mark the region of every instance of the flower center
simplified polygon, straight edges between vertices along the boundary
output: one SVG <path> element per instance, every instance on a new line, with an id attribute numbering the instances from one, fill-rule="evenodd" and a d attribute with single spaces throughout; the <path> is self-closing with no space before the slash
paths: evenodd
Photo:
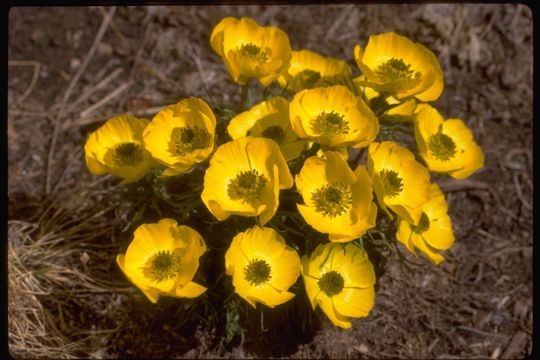
<path id="1" fill-rule="evenodd" d="M 229 197 L 233 200 L 241 200 L 245 202 L 250 202 L 261 199 L 260 198 L 267 181 L 262 174 L 259 174 L 257 170 L 251 170 L 242 172 L 236 176 L 236 178 L 229 182 L 227 191 Z"/>
<path id="2" fill-rule="evenodd" d="M 316 71 L 308 69 L 305 69 L 297 74 L 296 76 L 300 83 L 304 85 L 304 87 L 308 88 L 312 88 L 317 82 L 321 77 L 320 73 Z"/>
<path id="3" fill-rule="evenodd" d="M 207 130 L 196 126 L 188 126 L 186 127 L 179 127 L 172 130 L 169 146 L 172 153 L 176 155 L 186 155 L 198 149 L 202 149 L 208 146 L 209 134 Z"/>
<path id="4" fill-rule="evenodd" d="M 264 51 L 262 51 L 260 47 L 257 46 L 252 43 L 246 43 L 248 44 L 244 44 L 239 48 L 239 52 L 243 55 L 248 57 L 260 63 L 264 63 L 265 62 L 269 59 L 269 55 Z"/>
<path id="5" fill-rule="evenodd" d="M 261 260 L 255 259 L 248 264 L 244 269 L 245 279 L 252 285 L 257 286 L 266 282 L 271 278 L 271 269 L 267 262 Z"/>
<path id="6" fill-rule="evenodd" d="M 375 72 L 385 83 L 393 82 L 401 80 L 407 80 L 415 78 L 416 79 L 422 75 L 418 72 L 414 73 L 414 71 L 410 69 L 411 64 L 406 64 L 403 59 L 391 58 L 391 59 L 379 65 Z"/>
<path id="7" fill-rule="evenodd" d="M 396 171 L 384 169 L 379 174 L 380 177 L 383 184 L 385 196 L 388 197 L 393 197 L 397 195 L 402 191 L 403 187 L 403 182 Z"/>
<path id="8" fill-rule="evenodd" d="M 312 200 L 315 205 L 316 211 L 326 216 L 332 217 L 339 216 L 348 209 L 352 202 L 352 196 L 350 187 L 339 182 L 335 182 L 331 184 L 328 184 L 316 190 L 312 195 Z"/>
<path id="9" fill-rule="evenodd" d="M 322 111 L 316 118 L 311 121 L 311 127 L 314 132 L 323 136 L 330 136 L 338 134 L 348 134 L 350 130 L 348 122 L 344 119 L 343 115 L 341 115 L 333 111 L 326 113 L 328 112 Z"/>
<path id="10" fill-rule="evenodd" d="M 168 279 L 173 278 L 177 276 L 179 272 L 180 258 L 178 255 L 174 255 L 171 251 L 160 251 L 154 255 L 149 261 L 149 267 L 146 269 L 145 274 L 154 280 L 158 282 Z"/>
<path id="11" fill-rule="evenodd" d="M 113 158 L 116 164 L 122 166 L 133 166 L 137 164 L 143 160 L 143 151 L 142 147 L 134 143 L 122 143 L 116 147 Z"/>
<path id="12" fill-rule="evenodd" d="M 430 226 L 430 221 L 428 217 L 425 213 L 422 213 L 418 225 L 416 225 L 410 224 L 411 230 L 418 234 L 420 234 L 428 230 Z"/>
<path id="13" fill-rule="evenodd" d="M 442 133 L 439 128 L 439 132 L 431 136 L 428 141 L 428 147 L 433 154 L 433 156 L 439 160 L 443 161 L 447 161 L 455 155 L 456 151 L 456 145 L 454 141 L 448 136 Z"/>
<path id="14" fill-rule="evenodd" d="M 266 138 L 274 140 L 276 142 L 280 142 L 284 137 L 285 133 L 282 127 L 281 127 L 277 125 L 267 127 L 262 133 L 262 136 Z"/>
<path id="15" fill-rule="evenodd" d="M 344 280 L 342 276 L 338 272 L 334 271 L 329 271 L 322 275 L 322 276 L 318 281 L 318 286 L 326 295 L 330 297 L 339 294 L 343 290 L 344 284 Z"/>

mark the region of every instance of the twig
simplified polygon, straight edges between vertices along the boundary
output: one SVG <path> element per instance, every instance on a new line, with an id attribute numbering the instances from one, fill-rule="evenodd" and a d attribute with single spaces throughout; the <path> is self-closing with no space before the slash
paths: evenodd
<path id="1" fill-rule="evenodd" d="M 107 29 L 111 19 L 115 12 L 116 8 L 115 6 L 112 6 L 107 14 L 104 18 L 97 33 L 93 43 L 82 64 L 76 74 L 71 81 L 63 97 L 62 102 L 65 104 L 71 95 L 75 86 L 78 82 L 97 49 L 98 46 Z M 61 108 L 60 112 L 63 110 Z"/>
<path id="2" fill-rule="evenodd" d="M 527 210 L 532 210 L 532 205 L 525 198 L 522 191 L 521 186 L 521 185 L 518 178 L 519 174 L 515 172 L 514 171 L 513 178 L 514 184 L 518 197 L 523 205 Z"/>
<path id="3" fill-rule="evenodd" d="M 493 7 L 493 11 L 490 19 L 488 23 L 483 30 L 479 33 L 478 38 L 481 39 L 490 31 L 493 26 L 493 25 L 499 14 L 499 7 Z"/>
<path id="4" fill-rule="evenodd" d="M 100 122 L 106 119 L 113 117 L 116 113 L 112 114 L 106 114 L 102 116 L 98 116 L 86 118 L 81 117 L 72 123 L 65 125 L 64 129 L 68 129 L 79 126 L 83 126 L 91 124 L 96 122 Z M 124 112 L 124 114 L 139 117 L 153 116 L 163 109 L 165 105 L 162 105 L 130 112 Z"/>
<path id="5" fill-rule="evenodd" d="M 63 116 L 65 106 L 75 86 L 94 54 L 105 32 L 116 9 L 116 7 L 112 6 L 104 18 L 94 40 L 93 44 L 86 56 L 83 63 L 74 77 L 68 86 L 62 100 L 60 108 L 54 121 L 54 127 L 48 155 L 45 191 L 47 195 L 50 193 L 51 187 L 51 177 L 52 171 L 51 171 L 53 159 L 60 128 L 60 120 Z"/>
<path id="6" fill-rule="evenodd" d="M 43 112 L 36 112 L 26 111 L 12 110 L 8 110 L 8 116 L 16 115 L 28 117 L 44 117 L 47 115 Z"/>
<path id="7" fill-rule="evenodd" d="M 356 5 L 352 4 L 344 8 L 338 19 L 336 19 L 336 20 L 327 32 L 324 40 L 326 41 L 334 37 L 334 34 L 337 29 L 341 27 L 342 23 L 352 14 L 355 6 Z"/>
<path id="8" fill-rule="evenodd" d="M 505 205 L 494 188 L 487 183 L 481 181 L 466 179 L 460 180 L 458 181 L 450 179 L 445 179 L 441 181 L 440 180 L 439 185 L 443 191 L 459 191 L 469 189 L 479 189 L 486 190 L 492 195 L 494 199 L 497 203 L 499 207 L 503 207 Z"/>
<path id="9" fill-rule="evenodd" d="M 137 66 L 144 50 L 144 48 L 148 39 L 148 37 L 152 29 L 152 22 L 150 22 L 146 28 L 144 36 L 138 49 L 135 55 L 135 57 L 133 61 L 132 68 L 129 75 L 129 79 L 132 79 L 134 75 Z"/>
<path id="10" fill-rule="evenodd" d="M 128 81 L 123 84 L 93 105 L 80 113 L 80 118 L 84 118 L 105 104 L 113 98 L 117 96 L 126 90 L 131 85 L 131 81 Z"/>
<path id="11" fill-rule="evenodd" d="M 107 85 L 113 80 L 117 77 L 123 72 L 123 68 L 118 68 L 110 74 L 95 85 L 86 91 L 66 109 L 65 112 L 68 113 L 72 111 L 79 104 L 85 100 L 97 91 Z M 64 124 L 64 128 L 66 127 Z"/>
<path id="12" fill-rule="evenodd" d="M 509 29 L 515 29 L 518 21 L 521 14 L 523 5 L 521 4 L 517 4 L 516 9 L 513 16 Z"/>
<path id="13" fill-rule="evenodd" d="M 14 60 L 12 61 L 8 61 L 8 66 L 33 66 L 33 75 L 30 84 L 24 92 L 18 99 L 14 101 L 14 106 L 18 105 L 18 104 L 28 97 L 33 90 L 37 82 L 40 73 L 41 63 L 36 61 L 26 61 L 22 60 L 20 61 Z"/>
<path id="14" fill-rule="evenodd" d="M 206 77 L 204 76 L 205 72 L 201 63 L 200 56 L 200 55 L 196 49 L 199 49 L 191 47 L 189 52 L 188 53 L 188 54 L 194 61 L 201 79 L 207 95 L 209 99 L 212 103 L 216 103 L 212 96 L 207 81 Z M 197 54 L 193 53 L 197 51 Z"/>

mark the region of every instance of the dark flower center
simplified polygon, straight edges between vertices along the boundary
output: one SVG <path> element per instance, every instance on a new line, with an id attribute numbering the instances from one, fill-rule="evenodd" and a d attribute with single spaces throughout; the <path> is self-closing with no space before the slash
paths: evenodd
<path id="1" fill-rule="evenodd" d="M 208 146 L 210 135 L 207 130 L 196 126 L 189 126 L 185 127 L 180 127 L 172 129 L 171 138 L 169 145 L 172 153 L 178 155 L 186 155 L 198 149 L 202 149 Z"/>
<path id="2" fill-rule="evenodd" d="M 271 277 L 270 272 L 271 274 L 271 269 L 267 262 L 261 260 L 255 259 L 248 264 L 244 269 L 245 279 L 252 285 L 256 286 L 264 283 L 268 281 Z"/>
<path id="3" fill-rule="evenodd" d="M 402 80 L 407 80 L 415 78 L 418 78 L 422 75 L 418 72 L 414 73 L 414 71 L 410 69 L 411 65 L 404 62 L 403 59 L 391 58 L 391 59 L 379 65 L 375 72 L 384 82 L 388 83 L 397 81 Z"/>
<path id="4" fill-rule="evenodd" d="M 393 197 L 397 195 L 401 192 L 403 188 L 403 184 L 402 180 L 398 175 L 397 171 L 384 169 L 379 174 L 380 177 L 383 184 L 384 192 L 386 197 Z"/>
<path id="5" fill-rule="evenodd" d="M 231 180 L 227 188 L 228 196 L 233 200 L 241 200 L 245 202 L 251 202 L 260 199 L 261 196 L 267 181 L 262 174 L 259 174 L 257 170 L 252 170 L 250 171 L 245 171 L 238 174 L 235 179 Z"/>
<path id="6" fill-rule="evenodd" d="M 348 134 L 350 130 L 348 122 L 344 118 L 344 116 L 337 113 L 333 111 L 329 112 L 322 111 L 316 118 L 311 121 L 311 126 L 314 132 L 323 136 L 330 136 L 338 134 Z"/>
<path id="7" fill-rule="evenodd" d="M 132 166 L 136 165 L 143 160 L 143 148 L 135 143 L 122 143 L 116 147 L 113 158 L 115 163 L 121 166 Z"/>
<path id="8" fill-rule="evenodd" d="M 446 161 L 452 158 L 456 153 L 456 145 L 454 141 L 448 136 L 444 134 L 440 131 L 430 137 L 427 144 L 429 149 L 433 154 L 434 157 L 442 161 Z"/>
<path id="9" fill-rule="evenodd" d="M 330 297 L 339 294 L 343 290 L 344 284 L 344 280 L 342 276 L 338 272 L 334 271 L 329 271 L 322 275 L 322 276 L 318 281 L 318 286 L 326 295 Z"/>
<path id="10" fill-rule="evenodd" d="M 315 205 L 316 211 L 326 216 L 332 217 L 339 216 L 349 208 L 352 203 L 352 194 L 349 186 L 341 183 L 342 182 L 333 182 L 335 183 L 324 185 L 312 193 L 312 200 Z"/>
<path id="11" fill-rule="evenodd" d="M 281 127 L 277 125 L 272 125 L 274 126 L 270 126 L 263 130 L 262 135 L 263 137 L 274 140 L 274 141 L 279 143 L 284 137 L 285 133 L 282 127 Z"/>

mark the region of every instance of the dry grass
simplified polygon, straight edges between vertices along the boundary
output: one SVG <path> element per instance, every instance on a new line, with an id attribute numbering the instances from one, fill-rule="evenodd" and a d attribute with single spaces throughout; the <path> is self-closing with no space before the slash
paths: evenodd
<path id="1" fill-rule="evenodd" d="M 77 358 L 81 357 L 100 358 L 104 356 L 106 347 L 106 336 L 116 329 L 85 329 L 66 315 L 73 304 L 87 302 L 92 294 L 105 294 L 111 297 L 115 294 L 128 290 L 120 283 L 108 280 L 107 275 L 110 271 L 111 260 L 109 254 L 114 252 L 118 245 L 113 242 L 106 244 L 100 243 L 100 239 L 111 239 L 118 224 L 114 221 L 107 221 L 105 214 L 110 213 L 112 208 L 92 205 L 87 196 L 89 192 L 73 193 L 60 200 L 42 203 L 43 208 L 35 212 L 41 215 L 35 222 L 15 220 L 8 221 L 9 325 L 9 344 L 12 355 L 24 358 L 44 357 L 49 358 Z"/>

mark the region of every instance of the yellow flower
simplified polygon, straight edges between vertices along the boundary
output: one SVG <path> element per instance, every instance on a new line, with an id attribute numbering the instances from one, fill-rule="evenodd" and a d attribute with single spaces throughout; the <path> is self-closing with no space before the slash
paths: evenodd
<path id="1" fill-rule="evenodd" d="M 368 171 L 371 177 L 373 184 L 373 188 L 379 203 L 385 211 L 387 205 L 401 217 L 412 223 L 418 223 L 422 212 L 422 205 L 429 201 L 430 193 L 429 187 L 430 183 L 429 173 L 427 169 L 415 161 L 414 155 L 408 150 L 391 141 L 386 141 L 379 143 L 374 142 L 369 146 L 368 155 Z"/>
<path id="2" fill-rule="evenodd" d="M 451 247 L 454 241 L 454 237 L 451 220 L 447 212 L 448 208 L 443 194 L 437 184 L 431 184 L 431 197 L 430 201 L 423 205 L 423 213 L 418 223 L 413 224 L 401 219 L 398 226 L 397 240 L 404 244 L 408 250 L 415 254 L 415 248 L 419 249 L 422 253 L 426 255 L 430 261 L 437 265 L 445 258 L 434 250 L 445 250 Z"/>
<path id="3" fill-rule="evenodd" d="M 250 109 L 235 116 L 228 125 L 227 130 L 232 139 L 236 139 L 247 136 L 262 137 L 274 140 L 278 144 L 286 162 L 298 157 L 306 145 L 306 141 L 298 138 L 296 134 L 292 129 L 289 117 L 289 103 L 284 97 L 273 97 L 254 106 Z"/>
<path id="4" fill-rule="evenodd" d="M 364 250 L 353 244 L 345 244 L 327 243 L 317 247 L 310 257 L 304 256 L 302 260 L 302 273 L 307 294 L 313 310 L 318 304 L 334 325 L 344 328 L 351 328 L 351 323 L 348 318 L 367 317 L 374 304 L 375 295 L 374 286 L 376 280 L 373 267 Z"/>
<path id="5" fill-rule="evenodd" d="M 414 120 L 414 116 L 417 105 L 417 100 L 413 97 L 410 98 L 402 102 L 391 96 L 385 97 L 375 90 L 369 87 L 364 85 L 366 79 L 364 76 L 360 76 L 352 80 L 355 86 L 360 93 L 363 94 L 368 101 L 370 108 L 374 109 L 378 107 L 387 108 L 382 115 L 379 116 L 380 121 L 389 123 L 404 122 L 411 122 Z"/>
<path id="6" fill-rule="evenodd" d="M 175 220 L 165 218 L 156 223 L 140 225 L 135 231 L 133 240 L 128 247 L 125 254 L 118 254 L 116 258 L 117 263 L 122 271 L 130 281 L 138 287 L 147 297 L 153 303 L 157 302 L 159 296 L 168 296 L 194 298 L 205 292 L 206 288 L 192 281 L 199 265 L 199 258 L 206 250 L 206 246 L 200 234 L 188 226 L 177 225 Z"/>
<path id="7" fill-rule="evenodd" d="M 375 226 L 377 208 L 373 200 L 371 180 L 365 168 L 359 165 L 353 173 L 339 152 L 324 152 L 325 158 L 314 156 L 306 160 L 301 171 L 296 177 L 296 186 L 304 201 L 305 205 L 297 204 L 298 210 L 308 224 L 321 233 L 328 233 L 330 241 L 339 242 L 345 242 L 353 240 L 363 235 L 367 230 Z"/>
<path id="8" fill-rule="evenodd" d="M 220 146 L 212 157 L 204 178 L 204 188 L 201 195 L 203 201 L 209 210 L 218 220 L 222 221 L 232 215 L 259 217 L 259 222 L 263 225 L 271 219 L 275 213 L 279 204 L 279 190 L 292 187 L 293 179 L 277 144 L 272 140 L 263 138 L 243 137 Z"/>
<path id="9" fill-rule="evenodd" d="M 308 138 L 323 145 L 334 147 L 356 145 L 360 147 L 364 147 L 374 140 L 379 130 L 378 120 L 363 100 L 356 96 L 345 87 L 341 85 L 302 90 L 296 94 L 290 104 L 290 116 L 293 129 L 300 138 Z"/>
<path id="10" fill-rule="evenodd" d="M 292 56 L 290 65 L 286 73 L 282 76 L 278 78 L 279 85 L 283 88 L 295 93 L 301 90 L 322 86 L 329 83 L 333 83 L 344 77 L 350 77 L 352 73 L 350 68 L 345 61 L 331 57 L 326 57 L 312 51 L 304 49 L 299 51 L 292 51 Z"/>
<path id="11" fill-rule="evenodd" d="M 430 171 L 436 172 L 447 173 L 454 178 L 459 179 L 463 179 L 468 177 L 476 171 L 484 166 L 484 155 L 482 149 L 475 143 L 471 130 L 459 119 L 450 119 L 444 120 L 436 109 L 427 104 L 422 104 L 419 108 L 416 116 L 415 127 L 415 136 L 419 152 L 426 163 Z"/>
<path id="12" fill-rule="evenodd" d="M 444 85 L 443 74 L 436 56 L 430 50 L 418 43 L 414 43 L 410 39 L 392 32 L 371 36 L 364 51 L 358 44 L 354 49 L 354 55 L 357 63 L 367 80 L 367 85 L 380 92 L 394 96 L 398 99 L 414 96 L 421 101 L 434 101 L 441 95 Z"/>
<path id="13" fill-rule="evenodd" d="M 193 166 L 206 160 L 213 150 L 216 124 L 216 119 L 210 107 L 200 98 L 190 97 L 167 107 L 156 114 L 144 131 L 143 136 L 146 148 L 151 152 L 153 157 L 168 167 L 163 171 L 163 176 L 170 176 L 182 174 L 190 170 Z"/>
<path id="14" fill-rule="evenodd" d="M 253 19 L 243 17 L 239 20 L 232 17 L 226 17 L 219 22 L 213 30 L 210 41 L 211 46 L 216 53 L 221 56 L 228 70 L 234 81 L 240 84 L 244 84 L 251 78 L 256 78 L 265 87 L 285 72 L 289 66 L 291 57 L 291 50 L 289 40 L 285 32 L 276 27 L 271 26 L 261 27 Z"/>
<path id="15" fill-rule="evenodd" d="M 143 131 L 148 124 L 147 120 L 127 115 L 122 115 L 110 119 L 102 126 L 90 135 L 85 144 L 85 160 L 88 168 L 92 174 L 101 175 L 108 173 L 123 178 L 122 183 L 128 183 L 136 181 L 146 175 L 152 166 L 156 165 L 150 154 L 143 146 L 142 135 Z"/>
<path id="16" fill-rule="evenodd" d="M 293 293 L 287 291 L 296 281 L 300 274 L 300 259 L 296 251 L 287 245 L 281 235 L 271 228 L 256 226 L 238 234 L 234 237 L 230 246 L 225 255 L 226 274 L 233 276 L 233 285 L 237 294 L 243 298 L 255 308 L 257 301 L 272 308 L 289 300 L 294 297 Z"/>

